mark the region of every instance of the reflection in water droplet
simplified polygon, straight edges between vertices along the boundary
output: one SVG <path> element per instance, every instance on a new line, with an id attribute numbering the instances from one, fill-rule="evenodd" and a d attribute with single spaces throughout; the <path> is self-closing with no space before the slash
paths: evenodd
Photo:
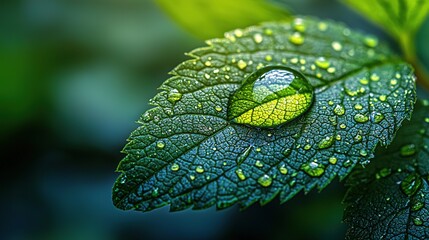
<path id="1" fill-rule="evenodd" d="M 315 177 L 319 177 L 323 174 L 325 170 L 325 166 L 324 165 L 313 161 L 313 162 L 303 164 L 301 167 L 302 170 L 310 176 Z"/>
<path id="2" fill-rule="evenodd" d="M 416 145 L 414 144 L 408 144 L 401 147 L 400 152 L 401 156 L 405 157 L 414 155 L 415 154 L 417 149 L 416 150 Z"/>
<path id="3" fill-rule="evenodd" d="M 265 174 L 264 175 L 259 178 L 258 177 L 258 182 L 261 186 L 266 187 L 270 186 L 272 183 L 272 179 L 269 175 Z"/>
<path id="4" fill-rule="evenodd" d="M 235 92 L 231 99 L 228 110 L 228 118 L 234 122 L 257 127 L 270 128 L 289 122 L 306 112 L 310 107 L 313 100 L 313 88 L 304 76 L 297 71 L 286 67 L 275 66 L 271 66 L 260 69 L 248 76 L 243 82 L 242 86 Z"/>

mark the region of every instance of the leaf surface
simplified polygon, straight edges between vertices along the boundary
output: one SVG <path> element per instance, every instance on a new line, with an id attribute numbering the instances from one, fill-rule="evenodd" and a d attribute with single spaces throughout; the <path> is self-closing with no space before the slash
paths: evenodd
<path id="1" fill-rule="evenodd" d="M 428 182 L 429 164 L 429 101 L 423 101 L 423 103 L 418 102 L 411 121 L 405 123 L 388 149 L 380 148 L 376 153 L 376 158 L 365 168 L 357 168 L 346 181 L 350 188 L 347 193 L 345 200 L 347 206 L 345 211 L 344 220 L 349 226 L 347 233 L 347 239 L 429 239 L 429 186 Z"/>
<path id="2" fill-rule="evenodd" d="M 197 210 L 215 205 L 220 209 L 238 203 L 244 208 L 258 201 L 263 205 L 278 195 L 283 203 L 302 190 L 307 192 L 314 188 L 323 189 L 336 176 L 345 177 L 355 165 L 368 163 L 376 146 L 389 144 L 402 121 L 410 116 L 415 100 L 415 82 L 411 67 L 397 58 L 381 42 L 376 46 L 367 43 L 373 38 L 355 32 L 340 24 L 309 18 L 297 18 L 291 23 L 268 23 L 227 33 L 224 38 L 207 41 L 208 46 L 194 50 L 189 55 L 191 59 L 180 64 L 170 73 L 174 75 L 161 86 L 162 91 L 150 101 L 155 107 L 144 113 L 139 121 L 141 126 L 132 133 L 124 150 L 127 155 L 119 164 L 117 171 L 121 172 L 113 188 L 113 202 L 119 208 L 146 211 L 170 204 L 173 211 L 192 207 Z M 299 71 L 305 75 L 315 91 L 312 106 L 298 118 L 272 129 L 260 128 L 237 124 L 228 120 L 229 100 L 247 76 L 258 69 L 270 65 L 282 65 Z"/>

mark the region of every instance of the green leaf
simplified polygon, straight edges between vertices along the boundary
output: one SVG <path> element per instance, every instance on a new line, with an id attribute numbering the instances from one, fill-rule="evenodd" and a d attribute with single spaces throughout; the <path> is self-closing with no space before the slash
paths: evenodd
<path id="1" fill-rule="evenodd" d="M 264 21 L 285 20 L 291 19 L 291 15 L 286 9 L 266 0 L 215 0 L 155 0 L 162 8 L 166 12 L 179 24 L 193 34 L 204 39 L 222 36 L 225 32 L 233 29 L 257 24 Z"/>
<path id="2" fill-rule="evenodd" d="M 356 10 L 369 19 L 380 26 L 388 32 L 398 39 L 402 37 L 401 34 L 415 34 L 425 19 L 429 11 L 429 0 L 341 0 L 347 5 Z"/>
<path id="3" fill-rule="evenodd" d="M 392 144 L 386 149 L 380 147 L 376 153 L 376 157 L 368 167 L 355 169 L 346 182 L 350 186 L 345 199 L 346 206 L 344 221 L 350 226 L 347 232 L 347 239 L 429 239 L 429 184 L 428 180 L 429 166 L 429 101 L 423 101 L 423 103 L 417 102 L 412 121 L 404 123 Z"/>
<path id="4" fill-rule="evenodd" d="M 258 201 L 264 205 L 279 194 L 282 202 L 286 201 L 302 190 L 307 192 L 314 188 L 323 189 L 336 176 L 345 177 L 357 163 L 367 163 L 373 156 L 373 151 L 378 144 L 388 145 L 402 121 L 410 116 L 415 100 L 415 82 L 411 67 L 397 58 L 382 44 L 367 46 L 368 39 L 374 39 L 352 31 L 341 24 L 309 18 L 297 18 L 291 23 L 268 23 L 226 33 L 226 38 L 210 40 L 207 47 L 197 49 L 188 54 L 193 58 L 180 64 L 170 73 L 174 75 L 161 86 L 161 91 L 150 103 L 156 106 L 143 114 L 139 122 L 141 126 L 132 133 L 124 150 L 127 155 L 119 165 L 117 171 L 121 172 L 113 188 L 113 202 L 119 208 L 146 211 L 169 204 L 172 210 L 180 210 L 191 206 L 195 209 L 207 208 L 213 205 L 220 209 L 238 203 L 244 208 Z M 250 74 L 267 65 L 284 66 L 300 71 L 308 80 L 315 92 L 312 106 L 299 117 L 275 128 L 260 128 L 243 125 L 228 120 L 228 110 L 231 97 Z"/>

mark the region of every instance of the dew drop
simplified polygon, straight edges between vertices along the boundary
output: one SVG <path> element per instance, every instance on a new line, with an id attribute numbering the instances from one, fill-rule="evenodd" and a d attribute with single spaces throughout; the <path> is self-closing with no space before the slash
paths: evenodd
<path id="1" fill-rule="evenodd" d="M 259 44 L 260 43 L 263 41 L 263 36 L 260 34 L 258 33 L 254 35 L 253 38 L 255 42 Z"/>
<path id="2" fill-rule="evenodd" d="M 418 191 L 421 186 L 422 182 L 421 178 L 416 174 L 410 174 L 402 180 L 401 184 L 401 188 L 404 194 L 409 195 L 407 196 L 412 196 Z"/>
<path id="3" fill-rule="evenodd" d="M 379 123 L 384 119 L 384 115 L 382 113 L 376 112 L 372 112 L 370 115 L 371 122 L 378 123 Z"/>
<path id="4" fill-rule="evenodd" d="M 358 104 L 355 104 L 354 108 L 357 110 L 362 110 L 363 106 L 361 104 L 357 103 Z"/>
<path id="5" fill-rule="evenodd" d="M 365 149 L 361 149 L 359 153 L 361 156 L 366 157 L 368 154 L 366 150 Z"/>
<path id="6" fill-rule="evenodd" d="M 246 179 L 246 175 L 245 177 L 244 173 L 242 169 L 237 169 L 235 172 L 238 178 L 243 181 L 244 180 Z"/>
<path id="7" fill-rule="evenodd" d="M 318 143 L 318 148 L 320 149 L 324 149 L 328 148 L 332 146 L 334 142 L 334 137 L 332 136 L 328 136 L 324 138 Z"/>
<path id="8" fill-rule="evenodd" d="M 416 145 L 414 144 L 409 144 L 402 146 L 400 150 L 400 152 L 401 156 L 406 157 L 411 156 L 415 154 L 417 149 L 416 150 Z"/>
<path id="9" fill-rule="evenodd" d="M 380 170 L 378 174 L 379 174 L 379 176 L 384 178 L 385 177 L 389 176 L 391 173 L 391 169 L 389 168 L 384 168 Z"/>
<path id="10" fill-rule="evenodd" d="M 363 78 L 358 81 L 363 85 L 367 85 L 369 82 L 369 80 L 365 78 Z"/>
<path id="11" fill-rule="evenodd" d="M 151 197 L 157 197 L 159 194 L 159 189 L 158 188 L 154 188 L 152 191 L 151 195 L 153 196 Z"/>
<path id="12" fill-rule="evenodd" d="M 334 113 L 339 116 L 344 115 L 345 113 L 345 108 L 341 105 L 336 105 L 334 109 Z"/>
<path id="13" fill-rule="evenodd" d="M 249 155 L 252 149 L 252 146 L 247 147 L 239 156 L 238 155 L 236 162 L 238 163 L 236 164 L 241 164 Z"/>
<path id="14" fill-rule="evenodd" d="M 317 66 L 323 69 L 327 69 L 330 65 L 330 62 L 323 57 L 320 57 L 316 59 L 315 62 L 316 66 Z"/>
<path id="15" fill-rule="evenodd" d="M 303 164 L 301 167 L 302 170 L 310 176 L 315 177 L 319 177 L 323 174 L 325 170 L 325 166 L 314 161 L 312 162 Z"/>
<path id="16" fill-rule="evenodd" d="M 373 81 L 379 81 L 380 79 L 380 78 L 376 73 L 372 73 L 374 74 L 371 74 L 370 79 Z"/>
<path id="17" fill-rule="evenodd" d="M 331 45 L 332 47 L 335 51 L 340 51 L 342 50 L 342 46 L 341 43 L 340 43 L 336 41 L 334 41 L 334 43 L 333 41 Z"/>
<path id="18" fill-rule="evenodd" d="M 425 205 L 425 203 L 421 201 L 415 200 L 416 201 L 412 203 L 412 207 L 411 210 L 414 211 L 418 211 L 422 209 Z"/>
<path id="19" fill-rule="evenodd" d="M 369 120 L 368 116 L 361 114 L 357 114 L 354 116 L 354 120 L 359 123 L 364 123 L 368 121 Z"/>
<path id="20" fill-rule="evenodd" d="M 212 64 L 210 61 L 209 61 L 207 61 L 203 64 L 208 67 L 213 65 Z"/>
<path id="21" fill-rule="evenodd" d="M 222 111 L 222 107 L 218 106 L 216 106 L 215 109 L 217 112 L 221 112 Z"/>
<path id="22" fill-rule="evenodd" d="M 369 47 L 373 47 L 372 48 L 377 46 L 378 44 L 378 39 L 374 37 L 365 37 L 364 40 L 365 45 Z"/>
<path id="23" fill-rule="evenodd" d="M 173 104 L 178 101 L 182 98 L 182 94 L 176 89 L 171 89 L 169 93 L 167 99 L 169 102 Z"/>
<path id="24" fill-rule="evenodd" d="M 261 168 L 263 167 L 263 163 L 259 160 L 258 159 L 255 163 L 255 166 Z"/>
<path id="25" fill-rule="evenodd" d="M 413 223 L 417 226 L 421 226 L 423 224 L 423 220 L 421 218 L 417 217 L 415 218 L 413 218 Z"/>
<path id="26" fill-rule="evenodd" d="M 177 163 L 173 163 L 172 167 L 171 165 L 171 170 L 173 171 L 177 171 L 181 168 L 180 167 Z"/>
<path id="27" fill-rule="evenodd" d="M 261 186 L 266 187 L 270 186 L 272 183 L 272 179 L 269 175 L 265 174 L 264 175 L 259 178 L 258 177 L 258 182 Z"/>
<path id="28" fill-rule="evenodd" d="M 205 171 L 203 167 L 203 166 L 200 165 L 196 167 L 196 172 L 199 173 L 203 173 Z"/>
<path id="29" fill-rule="evenodd" d="M 165 143 L 162 141 L 158 141 L 156 145 L 158 147 L 156 148 L 163 149 L 165 147 Z"/>
<path id="30" fill-rule="evenodd" d="M 196 176 L 195 178 L 195 175 L 190 175 L 189 177 L 191 181 L 195 180 Z"/>
<path id="31" fill-rule="evenodd" d="M 383 102 L 387 100 L 387 96 L 385 95 L 380 95 L 379 98 L 379 100 Z"/>
<path id="32" fill-rule="evenodd" d="M 228 118 L 236 123 L 265 128 L 272 128 L 291 121 L 306 112 L 311 106 L 313 99 L 313 88 L 304 76 L 300 72 L 286 67 L 274 66 L 269 66 L 256 71 L 247 77 L 243 82 L 241 87 L 235 92 L 230 101 L 228 111 Z"/>
<path id="33" fill-rule="evenodd" d="M 247 63 L 245 61 L 241 60 L 239 60 L 237 64 L 237 65 L 239 69 L 243 69 L 247 67 Z"/>
<path id="34" fill-rule="evenodd" d="M 304 42 L 304 37 L 298 32 L 294 32 L 293 34 L 288 37 L 290 38 L 288 38 L 291 43 L 297 45 L 302 45 Z"/>
<path id="35" fill-rule="evenodd" d="M 335 157 L 330 157 L 329 159 L 329 163 L 332 164 L 336 164 L 337 162 L 337 158 Z"/>
<path id="36" fill-rule="evenodd" d="M 328 27 L 328 26 L 329 25 L 324 22 L 319 22 L 318 25 L 318 29 L 321 31 L 326 31 Z"/>
<path id="37" fill-rule="evenodd" d="M 391 85 L 393 86 L 397 84 L 399 82 L 395 79 L 391 79 L 390 82 Z"/>
<path id="38" fill-rule="evenodd" d="M 288 170 L 284 164 L 280 166 L 279 169 L 280 173 L 284 175 L 288 173 Z"/>

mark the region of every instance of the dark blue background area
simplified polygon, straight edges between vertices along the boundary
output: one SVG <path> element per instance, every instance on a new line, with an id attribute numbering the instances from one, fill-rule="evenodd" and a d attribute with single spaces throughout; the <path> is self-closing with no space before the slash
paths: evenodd
<path id="1" fill-rule="evenodd" d="M 1 3 L 0 12 L 0 145 L 1 158 L 0 239 L 10 240 L 33 239 L 92 239 L 96 240 L 135 239 L 343 239 L 346 227 L 341 223 L 343 207 L 341 203 L 345 190 L 337 179 L 319 194 L 316 190 L 307 195 L 302 193 L 282 206 L 277 199 L 262 208 L 257 204 L 242 212 L 236 206 L 219 212 L 214 209 L 170 213 L 166 207 L 146 213 L 121 211 L 114 207 L 111 200 L 111 188 L 117 176 L 115 168 L 123 156 L 120 152 L 130 132 L 139 125 L 134 122 L 150 107 L 147 101 L 157 93 L 157 87 L 168 78 L 168 72 L 186 58 L 183 53 L 203 45 L 203 40 L 194 38 L 171 21 L 151 0 L 28 0 L 16 1 L 12 0 Z M 334 0 L 287 1 L 278 1 L 286 4 L 296 13 L 344 21 L 352 27 L 374 34 L 393 44 L 387 36 L 356 14 Z M 425 64 L 429 66 L 429 22 L 427 21 L 418 35 L 417 44 L 419 55 Z"/>

